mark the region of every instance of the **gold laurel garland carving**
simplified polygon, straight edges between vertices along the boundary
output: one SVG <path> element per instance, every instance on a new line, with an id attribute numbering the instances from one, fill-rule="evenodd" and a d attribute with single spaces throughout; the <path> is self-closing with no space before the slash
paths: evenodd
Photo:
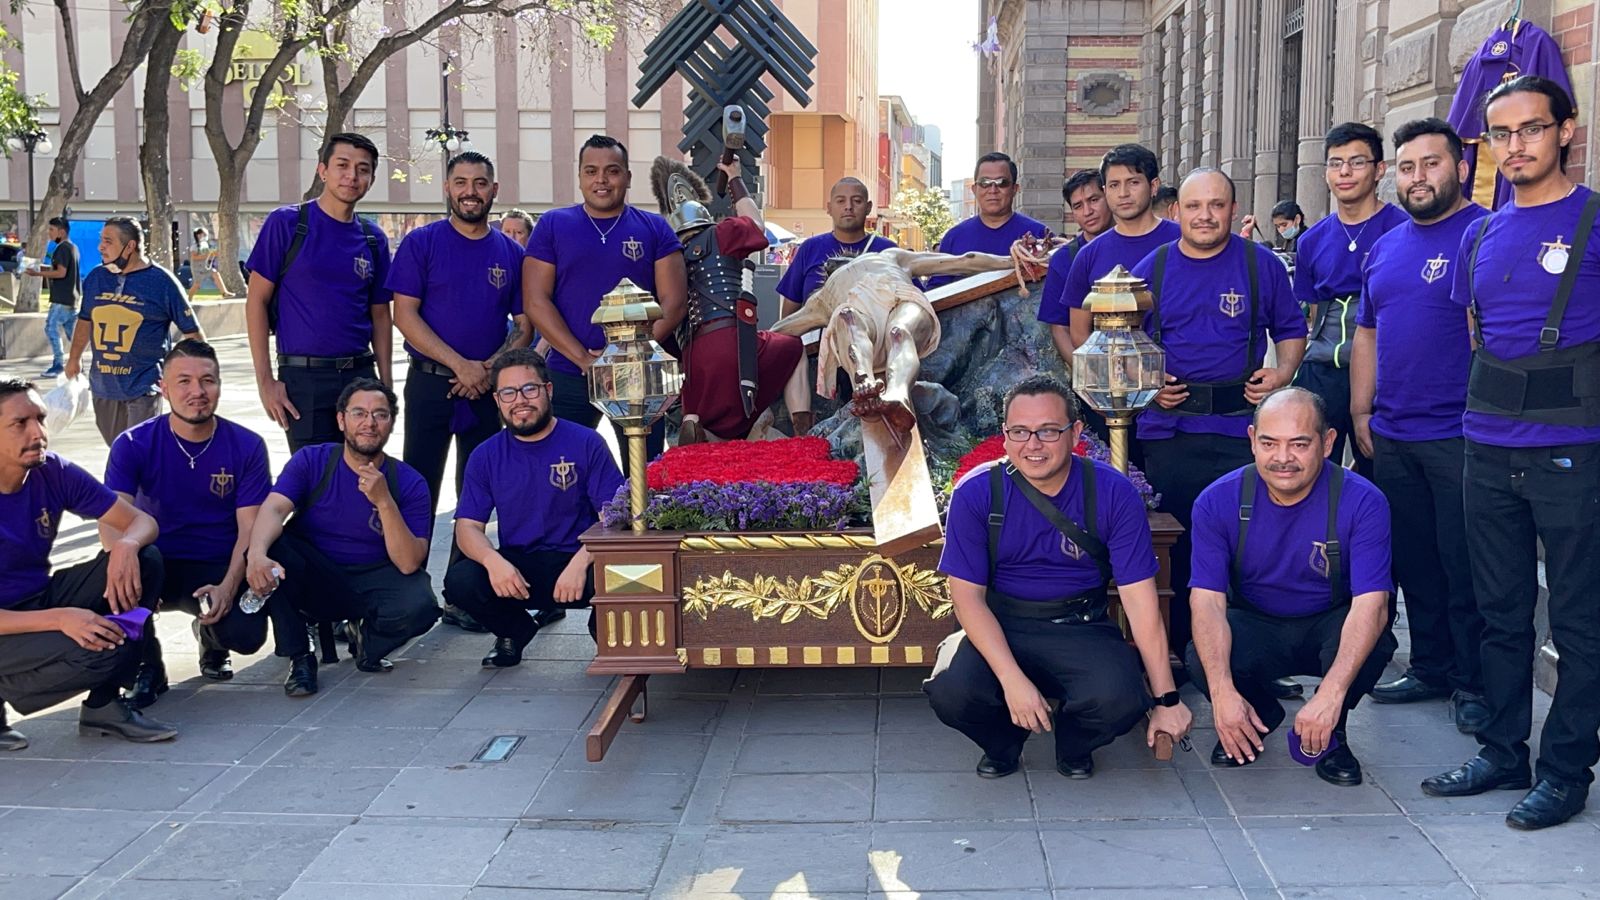
<path id="1" fill-rule="evenodd" d="M 848 603 L 860 566 L 843 564 L 820 574 L 800 579 L 758 575 L 750 579 L 741 578 L 728 571 L 714 578 L 702 578 L 683 591 L 683 609 L 705 620 L 711 612 L 723 609 L 741 609 L 749 611 L 754 622 L 777 618 L 779 624 L 789 624 L 804 614 L 824 621 L 840 606 Z M 923 570 L 912 564 L 895 567 L 906 593 L 931 620 L 951 615 L 954 607 L 946 594 L 944 578 L 936 570 Z"/>

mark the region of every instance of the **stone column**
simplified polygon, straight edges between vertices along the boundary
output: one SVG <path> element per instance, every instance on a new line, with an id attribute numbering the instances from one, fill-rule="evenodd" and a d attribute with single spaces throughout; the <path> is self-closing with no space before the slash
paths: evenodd
<path id="1" fill-rule="evenodd" d="M 1250 208 L 1261 222 L 1266 222 L 1272 207 L 1278 201 L 1279 153 L 1280 120 L 1282 115 L 1283 21 L 1285 14 L 1285 0 L 1260 0 L 1260 25 L 1254 57 L 1260 61 L 1255 80 L 1259 91 L 1256 105 L 1253 152 L 1254 203 Z"/>
<path id="2" fill-rule="evenodd" d="M 1167 80 L 1162 129 L 1164 136 L 1162 143 L 1161 172 L 1168 178 L 1175 178 L 1181 162 L 1180 148 L 1185 76 L 1183 53 L 1186 31 L 1184 14 L 1180 7 L 1168 17 L 1163 46 L 1164 76 Z"/>
<path id="3" fill-rule="evenodd" d="M 1220 61 L 1221 86 L 1219 96 L 1220 136 L 1218 164 L 1235 184 L 1241 216 L 1254 209 L 1254 146 L 1257 126 L 1255 109 L 1263 98 L 1258 95 L 1270 90 L 1270 81 L 1260 76 L 1255 36 L 1259 25 L 1257 17 L 1259 0 L 1224 0 L 1222 17 Z"/>
<path id="4" fill-rule="evenodd" d="M 1300 144 L 1298 156 L 1297 197 L 1309 220 L 1319 219 L 1329 211 L 1329 197 L 1324 172 L 1324 139 L 1328 128 L 1332 126 L 1334 25 L 1333 0 L 1306 0 L 1304 15 L 1300 120 Z"/>

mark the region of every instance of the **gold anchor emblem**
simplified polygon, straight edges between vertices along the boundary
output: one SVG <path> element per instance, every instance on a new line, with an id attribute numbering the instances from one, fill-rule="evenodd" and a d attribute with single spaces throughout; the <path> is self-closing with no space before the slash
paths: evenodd
<path id="1" fill-rule="evenodd" d="M 48 508 L 42 506 L 40 516 L 35 520 L 38 534 L 42 538 L 49 539 L 52 537 L 54 529 Z"/>
<path id="2" fill-rule="evenodd" d="M 636 239 L 631 238 L 621 244 L 623 254 L 628 260 L 637 262 L 643 257 L 643 247 L 641 242 Z"/>
<path id="3" fill-rule="evenodd" d="M 226 472 L 225 468 L 213 474 L 210 480 L 210 493 L 219 498 L 224 498 L 232 492 L 234 487 L 234 475 Z"/>
<path id="4" fill-rule="evenodd" d="M 1444 276 L 1448 267 L 1448 261 L 1441 252 L 1439 256 L 1426 261 L 1422 274 L 1423 280 L 1427 283 L 1433 283 Z"/>
<path id="5" fill-rule="evenodd" d="M 1329 577 L 1329 562 L 1327 554 L 1327 542 L 1314 541 L 1309 563 L 1312 570 L 1325 578 Z"/>
<path id="6" fill-rule="evenodd" d="M 901 575 L 892 562 L 881 557 L 873 556 L 867 559 L 857 571 L 849 594 L 851 612 L 860 634 L 874 644 L 884 644 L 893 640 L 907 615 L 906 594 Z"/>
<path id="7" fill-rule="evenodd" d="M 488 271 L 488 278 L 490 285 L 496 289 L 500 289 L 504 287 L 506 283 L 507 270 L 503 267 L 497 264 L 490 267 Z"/>
<path id="8" fill-rule="evenodd" d="M 564 454 L 558 463 L 551 464 L 549 479 L 552 485 L 563 491 L 570 489 L 576 482 L 576 463 L 565 460 Z"/>
<path id="9" fill-rule="evenodd" d="M 1231 291 L 1221 294 L 1219 304 L 1219 308 L 1222 313 L 1230 318 L 1236 318 L 1242 311 L 1244 296 L 1238 293 Z"/>

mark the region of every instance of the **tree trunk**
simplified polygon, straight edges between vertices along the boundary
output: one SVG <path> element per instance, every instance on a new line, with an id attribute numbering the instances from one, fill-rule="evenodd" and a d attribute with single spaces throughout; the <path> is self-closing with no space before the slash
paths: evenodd
<path id="1" fill-rule="evenodd" d="M 246 288 L 237 263 L 241 241 L 239 210 L 241 202 L 242 178 L 241 171 L 235 164 L 231 154 L 217 158 L 219 188 L 215 226 L 217 242 L 218 273 L 229 296 L 244 297 Z M 276 277 L 277 273 L 269 273 L 268 277 Z"/>
<path id="2" fill-rule="evenodd" d="M 172 77 L 171 70 L 183 33 L 175 28 L 161 29 L 152 46 L 147 67 L 143 104 L 144 138 L 140 148 L 141 174 L 145 196 L 146 214 L 151 225 L 146 252 L 156 264 L 177 271 L 177 258 L 172 235 L 175 213 L 171 193 L 169 156 L 170 122 L 169 89 Z"/>

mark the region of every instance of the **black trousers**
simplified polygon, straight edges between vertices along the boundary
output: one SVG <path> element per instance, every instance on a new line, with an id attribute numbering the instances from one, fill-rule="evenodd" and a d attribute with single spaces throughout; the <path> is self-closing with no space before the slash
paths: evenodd
<path id="1" fill-rule="evenodd" d="M 351 566 L 334 563 L 312 543 L 289 529 L 270 547 L 269 556 L 281 564 L 285 575 L 267 603 L 277 641 L 276 656 L 289 657 L 311 652 L 308 624 L 345 619 L 359 622 L 367 660 L 381 659 L 429 630 L 441 615 L 426 568 L 405 575 L 388 561 L 365 566 Z"/>
<path id="2" fill-rule="evenodd" d="M 1405 601 L 1410 632 L 1411 650 L 1408 673 L 1424 682 L 1482 695 L 1484 689 L 1479 654 L 1484 624 L 1474 595 L 1466 535 L 1463 493 L 1464 438 L 1423 441 L 1397 441 L 1374 434 L 1374 480 L 1390 502 L 1393 570 Z"/>
<path id="3" fill-rule="evenodd" d="M 358 378 L 376 378 L 375 364 L 369 363 L 349 369 L 317 368 L 279 365 L 277 378 L 284 383 L 289 400 L 300 414 L 299 420 L 291 418 L 287 436 L 291 453 L 310 445 L 342 441 L 342 434 L 338 428 L 336 412 L 337 399 L 346 385 Z"/>
<path id="4" fill-rule="evenodd" d="M 1153 488 L 1161 495 L 1160 510 L 1174 516 L 1184 528 L 1171 551 L 1171 585 L 1174 594 L 1169 609 L 1169 645 L 1175 653 L 1189 642 L 1191 631 L 1191 615 L 1188 601 L 1192 545 L 1192 508 L 1199 494 L 1212 483 L 1228 473 L 1254 461 L 1247 438 L 1181 432 L 1170 438 L 1143 441 L 1146 465 L 1144 471 Z"/>
<path id="5" fill-rule="evenodd" d="M 587 572 L 584 592 L 579 603 L 560 604 L 552 597 L 557 580 L 575 554 L 555 551 L 528 551 L 501 547 L 500 554 L 521 573 L 529 586 L 529 599 L 523 600 L 495 595 L 484 565 L 464 557 L 450 565 L 444 580 L 444 594 L 446 602 L 464 610 L 498 637 L 511 638 L 526 642 L 537 631 L 527 610 L 587 608 L 594 593 L 593 568 Z M 590 631 L 594 635 L 595 623 L 591 616 Z"/>
<path id="6" fill-rule="evenodd" d="M 597 427 L 602 417 L 600 410 L 588 401 L 588 383 L 586 378 L 552 370 L 549 376 L 555 392 L 552 401 L 552 412 L 555 417 L 593 428 Z M 663 416 L 651 426 L 647 440 L 647 459 L 653 459 L 663 452 L 665 445 L 666 421 Z M 613 425 L 622 458 L 624 474 L 629 474 L 630 464 L 627 440 L 622 428 Z"/>
<path id="7" fill-rule="evenodd" d="M 1306 362 L 1299 369 L 1294 382 L 1322 398 L 1327 408 L 1328 424 L 1338 432 L 1330 456 L 1337 465 L 1343 465 L 1345 449 L 1348 442 L 1352 453 L 1353 470 L 1365 477 L 1372 479 L 1372 460 L 1361 453 L 1359 447 L 1349 439 L 1353 426 L 1350 410 L 1351 393 L 1348 369 L 1336 367 L 1328 363 Z"/>
<path id="8" fill-rule="evenodd" d="M 1066 624 L 996 614 L 1009 647 L 1022 671 L 1045 697 L 1061 703 L 1054 721 L 1056 759 L 1062 761 L 1081 759 L 1133 728 L 1152 704 L 1145 685 L 1139 657 L 1114 624 Z M 922 683 L 936 716 L 945 724 L 963 733 L 994 760 L 1016 761 L 1030 732 L 1012 723 L 1001 684 L 982 654 L 968 641 L 964 631 L 958 631 L 941 642 L 931 676 Z"/>
<path id="9" fill-rule="evenodd" d="M 1512 449 L 1468 441 L 1465 459 L 1467 539 L 1476 594 L 1484 622 L 1481 658 L 1490 720 L 1477 734 L 1484 756 L 1501 766 L 1527 766 L 1532 712 L 1532 667 L 1536 637 L 1533 620 L 1538 588 L 1538 544 L 1543 543 L 1550 633 L 1558 652 L 1557 687 L 1542 732 L 1536 776 L 1567 784 L 1586 785 L 1593 780 L 1591 769 L 1600 758 L 1600 704 L 1600 444 Z"/>
<path id="10" fill-rule="evenodd" d="M 192 594 L 201 586 L 218 584 L 225 576 L 229 566 L 227 560 L 206 561 L 173 559 L 164 558 L 164 577 L 160 593 L 161 608 L 175 608 L 197 618 L 201 613 L 200 603 Z M 257 652 L 267 640 L 268 616 L 262 613 L 247 614 L 238 608 L 237 599 L 248 586 L 242 580 L 228 612 L 216 625 L 201 626 L 199 633 L 201 649 L 205 651 L 227 651 L 249 654 Z M 147 661 L 159 660 L 161 652 L 159 640 L 152 640 L 147 648 Z"/>
<path id="11" fill-rule="evenodd" d="M 1341 632 L 1350 608 L 1343 605 L 1315 615 L 1300 617 L 1270 616 L 1251 609 L 1230 606 L 1226 614 L 1231 633 L 1230 669 L 1236 689 L 1269 729 L 1276 729 L 1287 715 L 1271 684 L 1276 679 L 1297 675 L 1324 676 L 1333 664 L 1339 650 Z M 1398 646 L 1392 631 L 1386 628 L 1359 669 L 1347 693 L 1337 727 L 1344 730 L 1349 712 L 1375 686 Z M 1194 644 L 1189 643 L 1186 653 L 1187 665 L 1197 687 L 1210 699 L 1208 680 Z"/>
<path id="12" fill-rule="evenodd" d="M 433 512 L 437 513 L 443 475 L 452 442 L 456 449 L 455 485 L 458 495 L 462 486 L 466 461 L 474 449 L 500 430 L 501 424 L 493 394 L 487 394 L 475 400 L 447 396 L 451 386 L 449 378 L 422 370 L 413 365 L 408 370 L 404 391 L 406 424 L 402 459 L 423 476 L 429 489 Z M 472 425 L 458 434 L 450 430 L 457 406 L 465 404 L 470 409 Z"/>
<path id="13" fill-rule="evenodd" d="M 113 650 L 88 650 L 60 631 L 0 635 L 0 699 L 25 715 L 41 710 L 88 690 L 95 706 L 114 698 L 118 685 L 129 686 L 144 651 L 139 642 L 130 641 Z M 53 572 L 47 591 L 8 608 L 16 612 L 71 608 L 86 609 L 103 616 L 112 613 L 104 596 L 110 555 L 102 551 L 93 560 Z M 140 552 L 141 606 L 155 610 L 164 572 L 161 556 L 154 547 L 145 547 Z M 148 639 L 154 630 L 148 623 L 143 634 Z"/>

